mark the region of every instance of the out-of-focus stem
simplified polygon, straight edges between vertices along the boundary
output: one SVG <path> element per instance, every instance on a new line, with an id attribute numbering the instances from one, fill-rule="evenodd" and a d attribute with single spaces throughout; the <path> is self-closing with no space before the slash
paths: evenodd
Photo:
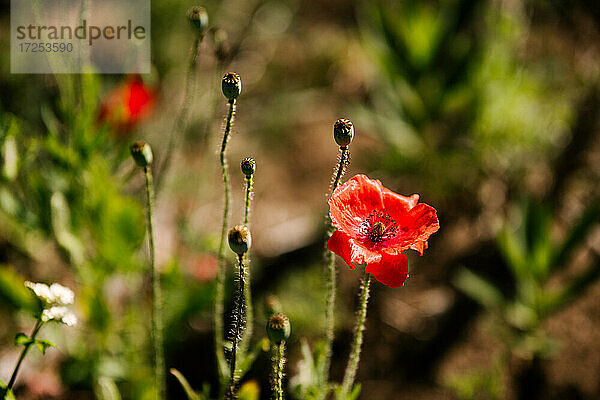
<path id="1" fill-rule="evenodd" d="M 161 189 L 164 178 L 168 171 L 177 139 L 182 135 L 188 119 L 189 111 L 193 101 L 194 94 L 196 91 L 196 75 L 195 71 L 197 64 L 199 49 L 201 43 L 204 35 L 199 32 L 195 37 L 187 67 L 183 102 L 175 118 L 172 134 L 170 135 L 166 153 L 163 159 L 158 173 L 156 185 L 158 192 Z"/>
<path id="2" fill-rule="evenodd" d="M 363 334 L 366 319 L 370 285 L 371 274 L 365 273 L 361 286 L 362 288 L 358 313 L 357 321 L 354 334 L 354 339 L 351 352 L 345 372 L 342 385 L 338 399 L 345 399 L 352 389 L 355 379 L 358 367 L 363 339 Z"/>
<path id="3" fill-rule="evenodd" d="M 152 174 L 150 165 L 144 168 L 146 181 L 147 203 L 147 224 L 151 263 L 152 299 L 152 335 L 155 361 L 154 370 L 157 400 L 164 400 L 166 392 L 165 375 L 165 363 L 163 341 L 162 295 L 162 291 L 159 272 L 156 267 L 155 260 L 155 250 L 152 219 L 153 212 L 154 192 Z"/>
<path id="4" fill-rule="evenodd" d="M 215 350 L 218 364 L 221 387 L 225 387 L 228 375 L 227 364 L 225 360 L 223 340 L 224 330 L 223 331 L 224 295 L 225 297 L 224 288 L 226 272 L 225 261 L 225 245 L 227 234 L 229 216 L 230 194 L 230 187 L 227 162 L 226 157 L 226 149 L 235 112 L 235 99 L 228 101 L 229 109 L 226 121 L 226 125 L 221 146 L 220 157 L 220 161 L 224 185 L 224 192 L 225 196 L 221 235 L 218 256 L 218 269 L 216 285 L 214 321 L 215 333 Z"/>

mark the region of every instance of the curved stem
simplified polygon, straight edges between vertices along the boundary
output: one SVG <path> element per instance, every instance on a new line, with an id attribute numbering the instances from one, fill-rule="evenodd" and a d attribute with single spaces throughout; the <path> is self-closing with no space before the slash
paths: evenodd
<path id="1" fill-rule="evenodd" d="M 326 333 L 325 362 L 323 367 L 322 376 L 324 376 L 326 382 L 329 372 L 332 353 L 332 346 L 334 338 L 335 324 L 335 309 L 336 283 L 335 254 L 327 249 L 326 253 L 327 277 L 327 289 L 326 320 Z M 348 164 L 349 154 L 348 147 L 340 147 L 340 152 L 339 161 L 335 169 L 330 190 L 330 196 L 339 185 L 339 184 Z M 327 246 L 327 242 L 332 235 L 334 228 L 328 215 L 327 222 L 328 226 L 325 246 Z"/>
<path id="2" fill-rule="evenodd" d="M 245 268 L 243 260 L 243 256 L 238 256 L 238 284 L 235 303 L 234 318 L 234 324 L 231 355 L 229 367 L 230 369 L 230 375 L 229 390 L 227 398 L 230 399 L 235 399 L 235 390 L 238 378 L 236 374 L 237 368 L 236 361 L 237 363 L 237 354 L 242 332 L 244 320 L 243 316 L 244 294 L 244 284 Z"/>
<path id="3" fill-rule="evenodd" d="M 220 157 L 220 161 L 224 185 L 225 198 L 221 235 L 218 256 L 218 269 L 216 285 L 214 318 L 215 350 L 218 365 L 221 387 L 225 388 L 227 377 L 227 365 L 224 354 L 223 337 L 224 332 L 223 327 L 224 299 L 224 287 L 226 271 L 225 260 L 225 246 L 227 234 L 229 216 L 230 190 L 227 162 L 225 157 L 228 140 L 235 112 L 235 99 L 229 102 L 229 110 L 226 121 L 226 125 L 221 146 Z"/>
<path id="4" fill-rule="evenodd" d="M 164 400 L 166 391 L 165 384 L 165 365 L 163 341 L 162 295 L 162 291 L 160 279 L 160 275 L 156 267 L 154 238 L 152 220 L 154 196 L 154 192 L 152 174 L 150 166 L 146 166 L 144 169 L 146 181 L 147 203 L 147 224 L 151 263 L 152 301 L 152 335 L 155 361 L 154 370 L 156 389 L 156 398 L 160 400 Z"/>
<path id="5" fill-rule="evenodd" d="M 196 76 L 195 71 L 197 63 L 200 43 L 202 42 L 203 34 L 196 35 L 191 51 L 186 73 L 186 81 L 183 102 L 177 114 L 174 122 L 173 131 L 169 138 L 166 152 L 158 172 L 156 185 L 157 191 L 160 191 L 164 178 L 166 175 L 172 158 L 172 154 L 175 148 L 176 141 L 183 132 L 188 119 L 189 111 L 191 107 L 196 87 Z"/>
<path id="6" fill-rule="evenodd" d="M 8 390 L 11 390 L 16 380 L 17 374 L 24 359 L 29 349 L 34 343 L 37 335 L 43 324 L 41 318 L 38 318 L 35 325 L 30 338 L 31 341 L 26 345 L 21 353 L 10 379 L 2 398 L 4 398 L 4 396 Z"/>
<path id="7" fill-rule="evenodd" d="M 244 288 L 245 306 L 245 318 L 246 324 L 240 350 L 241 355 L 245 356 L 247 352 L 253 332 L 253 308 L 252 304 L 251 281 L 249 268 L 244 268 L 245 274 L 244 278 L 245 282 Z M 246 177 L 246 185 L 245 208 L 244 225 L 249 228 L 249 216 L 252 197 L 253 183 L 253 176 Z"/>
<path id="8" fill-rule="evenodd" d="M 346 399 L 347 396 L 352 389 L 356 375 L 360 358 L 361 349 L 363 338 L 363 333 L 365 326 L 369 293 L 371 274 L 365 273 L 361 286 L 362 288 L 359 308 L 352 349 L 345 372 L 340 394 L 340 399 Z"/>

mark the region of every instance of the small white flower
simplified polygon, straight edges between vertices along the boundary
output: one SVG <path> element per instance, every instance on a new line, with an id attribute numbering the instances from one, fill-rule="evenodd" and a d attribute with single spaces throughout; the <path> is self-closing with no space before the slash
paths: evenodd
<path id="1" fill-rule="evenodd" d="M 72 326 L 77 323 L 77 319 L 75 315 L 67 308 L 62 306 L 56 306 L 49 309 L 45 309 L 42 314 L 42 319 L 45 323 L 51 320 L 55 320 L 63 323 L 68 326 Z"/>
<path id="2" fill-rule="evenodd" d="M 26 281 L 25 286 L 31 289 L 37 297 L 44 301 L 44 302 L 51 303 L 53 298 L 48 285 L 41 283 L 37 283 Z"/>
<path id="3" fill-rule="evenodd" d="M 45 284 L 26 281 L 25 286 L 31 289 L 37 297 L 44 302 L 44 307 L 41 318 L 43 322 L 47 322 L 51 320 L 55 320 L 63 323 L 68 326 L 74 326 L 77 322 L 77 318 L 74 313 L 64 306 L 65 305 L 74 303 L 74 293 L 68 288 L 56 283 L 49 286 Z"/>
<path id="4" fill-rule="evenodd" d="M 53 297 L 55 303 L 64 305 L 69 304 L 74 304 L 74 295 L 73 291 L 68 288 L 57 283 L 53 283 L 49 288 L 50 292 Z"/>
<path id="5" fill-rule="evenodd" d="M 74 293 L 68 288 L 54 282 L 51 286 L 49 286 L 43 283 L 37 283 L 26 281 L 25 286 L 31 288 L 35 295 L 49 305 L 60 305 L 73 304 L 74 300 Z"/>
<path id="6" fill-rule="evenodd" d="M 62 323 L 63 323 L 68 326 L 73 326 L 77 324 L 78 322 L 77 318 L 74 313 L 70 312 L 68 312 L 62 319 Z"/>

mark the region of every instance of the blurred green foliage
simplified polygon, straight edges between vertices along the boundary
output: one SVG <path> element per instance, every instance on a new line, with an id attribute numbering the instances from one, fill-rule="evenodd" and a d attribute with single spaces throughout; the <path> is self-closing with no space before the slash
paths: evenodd
<path id="1" fill-rule="evenodd" d="M 555 91 L 553 97 L 546 94 L 563 83 L 557 77 L 544 69 L 545 63 L 524 59 L 520 54 L 521 39 L 525 33 L 525 22 L 517 10 L 512 12 L 496 4 L 478 0 L 460 1 L 411 1 L 400 2 L 372 1 L 362 3 L 360 33 L 367 53 L 376 61 L 378 68 L 372 80 L 368 103 L 354 109 L 361 122 L 378 132 L 386 151 L 371 161 L 371 166 L 390 174 L 415 175 L 428 178 L 440 196 L 463 188 L 491 174 L 502 174 L 507 178 L 516 176 L 535 161 L 547 156 L 556 145 L 560 143 L 571 117 L 570 105 L 573 93 L 567 90 Z"/>
<path id="2" fill-rule="evenodd" d="M 519 220 L 516 229 L 506 225 L 498 235 L 498 246 L 514 280 L 515 288 L 514 294 L 505 294 L 491 282 L 466 269 L 462 270 L 455 279 L 456 286 L 479 303 L 498 320 L 496 326 L 499 337 L 510 352 L 525 358 L 551 356 L 555 347 L 552 340 L 544 333 L 544 321 L 550 316 L 572 301 L 584 295 L 586 288 L 598 280 L 600 276 L 600 260 L 594 258 L 589 264 L 567 278 L 557 287 L 556 282 L 549 282 L 570 267 L 576 251 L 582 246 L 593 227 L 600 221 L 600 207 L 597 201 L 593 201 L 583 212 L 562 240 L 552 240 L 554 220 L 549 208 L 543 204 L 537 204 L 532 201 L 524 201 L 519 209 Z"/>

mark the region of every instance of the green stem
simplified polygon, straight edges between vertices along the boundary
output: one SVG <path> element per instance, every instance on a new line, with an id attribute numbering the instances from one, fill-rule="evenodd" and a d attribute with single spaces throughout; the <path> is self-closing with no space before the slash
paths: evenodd
<path id="1" fill-rule="evenodd" d="M 336 167 L 336 171 L 334 179 L 332 184 L 331 191 L 331 195 L 339 185 L 340 181 L 346 170 L 346 168 L 349 162 L 349 150 L 347 146 L 343 147 L 340 147 L 340 155 L 338 164 Z"/>
<path id="2" fill-rule="evenodd" d="M 218 365 L 221 390 L 225 387 L 227 380 L 227 365 L 224 354 L 223 336 L 224 332 L 223 328 L 224 304 L 225 290 L 224 290 L 226 270 L 225 261 L 225 245 L 227 238 L 227 233 L 229 216 L 230 190 L 227 162 L 225 157 L 228 140 L 235 111 L 235 99 L 229 102 L 229 110 L 226 121 L 226 125 L 221 146 L 220 159 L 225 192 L 224 207 L 222 226 L 218 257 L 218 269 L 216 285 L 214 321 L 215 347 L 215 351 Z"/>
<path id="3" fill-rule="evenodd" d="M 253 332 L 253 308 L 252 304 L 251 281 L 249 268 L 244 268 L 245 274 L 244 278 L 245 282 L 244 291 L 245 303 L 246 307 L 245 309 L 246 313 L 245 317 L 246 325 L 240 349 L 240 355 L 245 356 L 247 352 Z M 249 225 L 249 215 L 252 197 L 253 181 L 253 176 L 246 177 L 245 215 L 244 224 L 247 228 Z"/>
<path id="4" fill-rule="evenodd" d="M 355 379 L 358 367 L 363 339 L 363 334 L 367 312 L 371 274 L 365 273 L 361 286 L 362 288 L 359 308 L 352 350 L 349 358 L 344 377 L 340 393 L 340 399 L 345 399 L 352 389 Z"/>
<path id="5" fill-rule="evenodd" d="M 253 176 L 247 176 L 246 179 L 246 188 L 245 203 L 244 224 L 247 227 L 249 227 L 249 217 L 251 202 L 252 193 L 253 185 Z"/>
<path id="6" fill-rule="evenodd" d="M 175 120 L 172 134 L 170 135 L 166 153 L 163 159 L 158 173 L 156 187 L 159 192 L 166 175 L 172 158 L 172 154 L 175 148 L 176 141 L 183 133 L 188 119 L 189 111 L 191 107 L 196 90 L 196 76 L 195 71 L 197 64 L 199 48 L 203 38 L 203 34 L 198 34 L 195 38 L 191 51 L 187 67 L 183 102 Z"/>
<path id="7" fill-rule="evenodd" d="M 24 349 L 21 353 L 10 379 L 6 389 L 3 394 L 2 398 L 4 399 L 4 397 L 9 390 L 11 390 L 16 380 L 17 374 L 24 359 L 29 349 L 34 343 L 37 335 L 43 324 L 41 317 L 37 320 L 30 338 L 31 339 L 29 343 L 25 345 Z"/>
<path id="8" fill-rule="evenodd" d="M 164 400 L 166 391 L 165 380 L 165 363 L 163 341 L 162 295 L 162 292 L 159 272 L 156 267 L 154 238 L 152 220 L 154 196 L 154 192 L 152 174 L 150 166 L 146 166 L 144 169 L 146 181 L 147 203 L 147 224 L 151 263 L 152 301 L 152 336 L 154 352 L 154 370 L 156 390 L 156 399 L 160 400 Z"/>
<path id="9" fill-rule="evenodd" d="M 326 317 L 326 332 L 325 363 L 321 372 L 326 382 L 329 371 L 332 354 L 332 346 L 334 338 L 335 324 L 335 307 L 336 285 L 335 254 L 327 249 L 326 256 L 327 274 L 327 292 Z M 340 147 L 340 152 L 339 161 L 336 167 L 331 186 L 330 195 L 335 191 L 339 184 L 348 164 L 349 154 L 348 147 Z M 327 215 L 328 226 L 325 245 L 333 233 L 333 226 L 329 217 Z"/>
<path id="10" fill-rule="evenodd" d="M 274 400 L 284 400 L 283 381 L 284 371 L 286 359 L 285 354 L 285 348 L 286 342 L 282 341 L 278 344 L 272 344 L 271 348 L 272 374 L 271 381 Z"/>
<path id="11" fill-rule="evenodd" d="M 237 353 L 239 349 L 244 320 L 243 312 L 244 300 L 244 291 L 245 283 L 244 285 L 245 268 L 243 260 L 243 254 L 238 257 L 238 284 L 235 303 L 234 318 L 234 324 L 231 355 L 229 369 L 230 367 L 230 373 L 229 390 L 227 398 L 230 399 L 235 399 L 235 391 L 238 378 L 236 374 L 237 368 L 236 361 L 237 363 Z"/>

